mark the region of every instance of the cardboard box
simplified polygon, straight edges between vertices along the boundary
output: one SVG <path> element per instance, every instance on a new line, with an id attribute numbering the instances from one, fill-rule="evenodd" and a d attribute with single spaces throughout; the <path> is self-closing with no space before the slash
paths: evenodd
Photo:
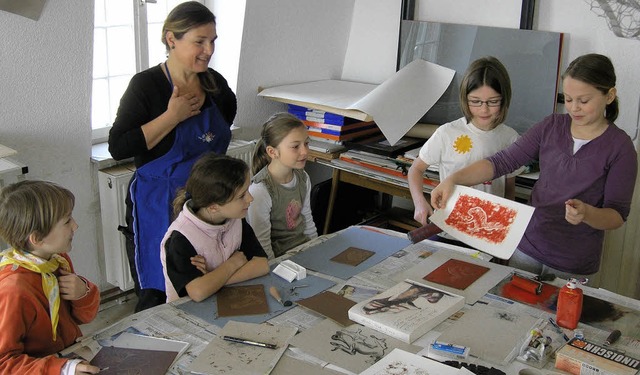
<path id="1" fill-rule="evenodd" d="M 555 367 L 559 369 L 575 375 L 589 375 L 593 374 L 604 375 L 632 375 L 637 374 L 640 367 L 640 360 L 631 357 L 603 346 L 597 345 L 582 339 L 573 338 L 556 353 L 556 358 Z"/>

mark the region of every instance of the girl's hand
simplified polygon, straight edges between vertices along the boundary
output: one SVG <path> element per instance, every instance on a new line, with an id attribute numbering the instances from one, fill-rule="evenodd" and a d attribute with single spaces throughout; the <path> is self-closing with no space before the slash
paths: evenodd
<path id="1" fill-rule="evenodd" d="M 207 273 L 206 264 L 205 258 L 201 255 L 197 255 L 195 256 L 190 258 L 191 264 L 195 266 L 203 275 Z"/>
<path id="2" fill-rule="evenodd" d="M 89 364 L 88 362 L 83 361 L 76 366 L 75 374 L 77 375 L 92 374 L 98 374 L 101 370 L 100 368 Z"/>
<path id="3" fill-rule="evenodd" d="M 171 114 L 178 123 L 179 123 L 191 117 L 200 113 L 199 106 L 198 108 L 199 99 L 193 94 L 180 95 L 178 86 L 174 86 L 167 108 L 167 112 Z"/>
<path id="4" fill-rule="evenodd" d="M 85 296 L 88 291 L 88 287 L 84 280 L 77 275 L 66 271 L 61 268 L 60 271 L 61 276 L 58 276 L 58 280 L 60 293 L 61 298 L 65 300 L 77 300 Z"/>
<path id="5" fill-rule="evenodd" d="M 445 179 L 433 189 L 430 195 L 431 197 L 431 206 L 435 209 L 442 209 L 446 207 L 446 203 L 452 194 L 455 186 L 449 179 Z"/>
<path id="6" fill-rule="evenodd" d="M 427 201 L 423 199 L 421 203 L 420 201 L 415 207 L 414 214 L 414 219 L 419 222 L 423 225 L 427 225 L 427 218 L 433 214 L 433 210 L 432 208 Z"/>
<path id="7" fill-rule="evenodd" d="M 579 200 L 575 199 L 570 199 L 565 202 L 565 218 L 570 224 L 576 225 L 582 223 L 585 219 L 587 208 L 587 204 Z"/>

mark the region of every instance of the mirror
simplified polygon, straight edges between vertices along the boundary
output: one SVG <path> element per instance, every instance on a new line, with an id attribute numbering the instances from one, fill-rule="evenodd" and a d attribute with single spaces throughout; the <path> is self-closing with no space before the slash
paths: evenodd
<path id="1" fill-rule="evenodd" d="M 464 73 L 471 62 L 480 57 L 491 55 L 499 59 L 509 71 L 512 87 L 512 100 L 505 123 L 522 134 L 531 126 L 555 111 L 562 41 L 562 33 L 478 26 L 402 20 L 401 24 L 400 37 L 399 69 L 416 59 L 423 59 L 447 67 L 456 71 L 453 81 L 447 90 L 439 100 L 425 115 L 419 122 L 440 125 L 464 116 L 459 107 L 459 87 Z"/>

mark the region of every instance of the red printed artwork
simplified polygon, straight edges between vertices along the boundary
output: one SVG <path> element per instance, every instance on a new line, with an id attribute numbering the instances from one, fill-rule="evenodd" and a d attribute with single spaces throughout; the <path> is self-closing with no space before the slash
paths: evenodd
<path id="1" fill-rule="evenodd" d="M 517 213 L 514 209 L 479 198 L 462 194 L 464 195 L 460 195 L 450 215 L 445 219 L 445 223 L 470 236 L 492 243 L 499 244 L 504 241 L 515 218 Z"/>

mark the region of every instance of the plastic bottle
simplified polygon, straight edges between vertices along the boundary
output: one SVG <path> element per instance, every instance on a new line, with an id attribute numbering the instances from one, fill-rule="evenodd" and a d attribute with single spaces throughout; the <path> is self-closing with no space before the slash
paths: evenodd
<path id="1" fill-rule="evenodd" d="M 557 304 L 556 319 L 556 323 L 561 327 L 573 330 L 577 327 L 581 315 L 583 302 L 583 294 L 582 289 L 578 287 L 578 280 L 571 278 L 566 285 L 561 288 L 559 292 Z"/>

